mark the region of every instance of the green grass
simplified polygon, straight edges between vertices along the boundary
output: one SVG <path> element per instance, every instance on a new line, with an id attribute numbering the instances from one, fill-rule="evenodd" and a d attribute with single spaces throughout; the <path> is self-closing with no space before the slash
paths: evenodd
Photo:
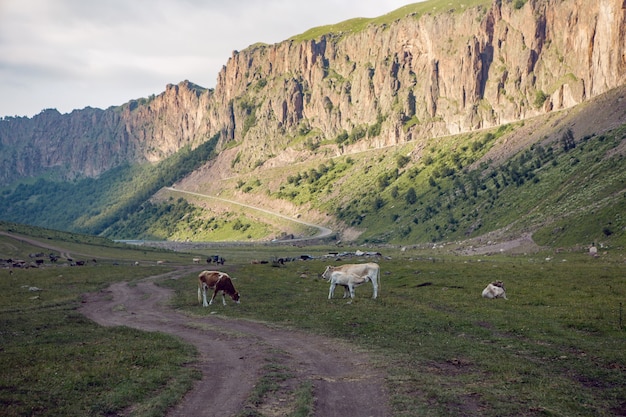
<path id="1" fill-rule="evenodd" d="M 262 416 L 264 414 L 257 410 L 266 402 L 266 397 L 270 394 L 274 394 L 281 391 L 281 398 L 288 398 L 289 396 L 290 401 L 282 401 L 291 405 L 295 400 L 295 394 L 291 392 L 285 386 L 286 381 L 290 380 L 294 375 L 286 366 L 282 364 L 283 356 L 283 352 L 274 352 L 274 355 L 268 359 L 268 363 L 262 368 L 260 377 L 255 384 L 242 411 L 236 415 L 240 417 Z M 297 408 L 302 408 L 302 401 L 300 400 Z"/>
<path id="2" fill-rule="evenodd" d="M 179 258 L 189 261 L 189 255 L 173 254 L 152 249 L 145 251 L 109 243 L 102 239 L 95 245 L 84 243 L 92 239 L 79 235 L 72 235 L 72 242 L 42 238 L 45 243 L 71 247 L 84 256 L 92 257 L 115 254 L 120 257 L 81 267 L 70 267 L 64 262 L 42 268 L 0 269 L 0 407 L 2 416 L 108 416 L 112 415 L 161 416 L 188 391 L 200 374 L 187 365 L 195 361 L 195 349 L 175 338 L 163 334 L 142 332 L 124 327 L 104 328 L 87 319 L 77 311 L 81 294 L 100 290 L 117 281 L 131 281 L 165 272 L 169 267 L 133 266 L 126 259 L 140 260 L 143 265 L 153 263 L 151 256 L 175 262 Z M 42 251 L 41 247 L 30 245 L 22 240 L 0 236 L 0 259 L 29 259 L 28 254 Z M 18 224 L 10 228 L 23 230 Z"/>
<path id="3" fill-rule="evenodd" d="M 427 13 L 436 14 L 451 12 L 460 12 L 473 7 L 482 6 L 488 6 L 492 0 L 467 0 L 460 2 L 454 6 L 449 0 L 431 0 L 428 1 L 410 4 L 390 12 L 382 16 L 371 18 L 360 17 L 333 24 L 312 28 L 301 34 L 291 38 L 291 40 L 300 41 L 306 41 L 315 39 L 325 35 L 343 36 L 347 34 L 360 32 L 366 29 L 369 25 L 384 26 L 389 25 L 395 21 L 411 15 L 416 19 Z"/>
<path id="4" fill-rule="evenodd" d="M 533 232 L 537 244 L 555 247 L 578 247 L 594 243 L 615 248 L 626 246 L 625 224 L 622 214 L 626 203 L 624 159 L 618 150 L 626 135 L 626 127 L 622 126 L 602 134 L 578 138 L 575 148 L 564 149 L 557 133 L 551 142 L 535 143 L 508 155 L 505 160 L 493 164 L 490 154 L 504 152 L 500 143 L 512 140 L 524 123 L 499 127 L 486 131 L 442 137 L 429 141 L 429 147 L 421 140 L 393 147 L 338 157 L 319 163 L 301 164 L 264 171 L 264 176 L 282 178 L 256 190 L 256 195 L 289 201 L 305 211 L 311 207 L 363 232 L 359 237 L 359 242 L 405 244 L 462 240 L 498 230 L 507 230 L 510 235 Z M 410 189 L 415 192 L 414 198 L 406 199 Z"/>
<path id="5" fill-rule="evenodd" d="M 395 416 L 525 416 L 548 415 L 577 416 L 609 416 L 623 414 L 626 365 L 624 307 L 626 296 L 625 253 L 610 249 L 595 259 L 581 253 L 545 253 L 529 256 L 460 257 L 434 251 L 379 248 L 387 257 L 379 260 L 382 274 L 379 300 L 371 300 L 371 286 L 359 287 L 352 305 L 339 298 L 327 300 L 328 284 L 318 276 L 333 259 L 289 262 L 279 268 L 272 264 L 251 264 L 251 260 L 269 260 L 279 257 L 321 256 L 338 247 L 249 246 L 199 249 L 199 257 L 218 252 L 228 260 L 224 268 L 232 275 L 243 300 L 240 305 L 214 306 L 222 316 L 260 320 L 342 339 L 371 351 L 376 365 L 383 366 Z M 81 293 L 96 291 L 116 281 L 132 281 L 164 272 L 168 267 L 147 266 L 137 267 L 110 259 L 83 267 L 52 266 L 0 272 L 0 404 L 6 416 L 31 415 L 105 416 L 119 414 L 158 416 L 179 400 L 199 375 L 186 365 L 194 361 L 195 350 L 166 335 L 123 328 L 101 328 L 77 313 Z M 292 416 L 311 416 L 315 397 L 312 381 L 292 381 L 292 371 L 283 367 L 279 351 L 267 364 L 241 413 L 262 416 L 265 400 L 279 390 L 282 397 L 293 398 Z M 184 279 L 163 281 L 177 290 L 171 306 L 199 315 L 209 314 L 209 310 L 198 305 L 194 274 Z M 39 249 L 20 240 L 1 237 L 0 259 L 8 254 L 24 256 Z M 487 282 L 504 279 L 509 300 L 484 300 L 479 295 Z M 107 247 L 84 243 L 75 250 L 91 256 Z M 130 247 L 123 252 L 128 259 L 157 255 Z M 178 257 L 188 265 L 190 254 L 159 253 L 164 257 Z M 116 246 L 109 253 L 123 253 Z"/>
<path id="6" fill-rule="evenodd" d="M 626 295 L 623 254 L 613 254 L 612 258 L 601 260 L 575 254 L 545 257 L 433 258 L 419 254 L 403 253 L 381 262 L 382 288 L 379 300 L 371 300 L 371 286 L 358 287 L 356 301 L 349 306 L 341 299 L 327 300 L 328 283 L 318 278 L 328 261 L 293 262 L 279 268 L 268 265 L 232 265 L 228 267 L 242 296 L 242 303 L 236 308 L 220 309 L 220 314 L 273 322 L 344 339 L 373 350 L 388 373 L 388 386 L 396 416 L 433 416 L 456 415 L 508 416 L 561 415 L 574 416 L 613 415 L 624 407 L 626 353 L 623 348 L 625 326 L 619 317 Z M 193 287 L 181 280 L 167 282 L 178 290 L 174 305 L 197 314 L 207 314 L 207 310 L 198 306 Z M 494 279 L 504 279 L 509 300 L 486 300 L 479 297 L 483 287 Z"/>
<path id="7" fill-rule="evenodd" d="M 76 311 L 80 294 L 87 291 L 95 291 L 114 281 L 130 280 L 163 272 L 163 268 L 136 268 L 116 266 L 88 266 L 19 270 L 10 275 L 4 270 L 0 282 L 0 348 L 0 402 L 5 416 L 35 415 L 40 416 L 104 416 L 121 413 L 130 406 L 136 416 L 160 416 L 186 392 L 199 375 L 191 368 L 185 366 L 195 359 L 195 349 L 170 336 L 157 333 L 148 333 L 122 327 L 103 328 L 90 321 Z M 37 287 L 42 291 L 30 291 L 29 287 Z"/>
<path id="8" fill-rule="evenodd" d="M 261 376 L 256 383 L 245 404 L 242 411 L 236 415 L 239 417 L 263 416 L 262 408 L 268 401 L 267 397 L 271 394 L 279 397 L 283 400 L 279 402 L 287 407 L 283 410 L 279 412 L 287 417 L 312 417 L 314 406 L 314 394 L 312 381 L 306 381 L 295 383 L 295 388 L 290 388 L 291 381 L 294 377 L 293 371 L 283 364 L 285 359 L 285 352 L 274 350 L 268 359 L 268 362 L 261 371 Z M 274 416 L 279 411 L 273 410 Z"/>

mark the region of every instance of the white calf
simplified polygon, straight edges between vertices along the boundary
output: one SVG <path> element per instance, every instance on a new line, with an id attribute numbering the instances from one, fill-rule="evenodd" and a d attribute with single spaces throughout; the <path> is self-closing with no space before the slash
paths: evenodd
<path id="1" fill-rule="evenodd" d="M 335 267 L 328 265 L 321 277 L 330 281 L 329 300 L 333 297 L 335 287 L 338 285 L 344 286 L 344 298 L 347 298 L 348 291 L 352 300 L 355 296 L 355 287 L 369 281 L 373 284 L 373 299 L 377 298 L 380 278 L 380 268 L 378 264 L 374 263 L 366 263 L 364 264 L 347 264 Z"/>
<path id="2" fill-rule="evenodd" d="M 507 299 L 506 295 L 506 291 L 504 285 L 502 281 L 496 281 L 487 285 L 487 287 L 483 290 L 482 295 L 483 298 L 487 298 L 491 299 L 500 298 Z"/>

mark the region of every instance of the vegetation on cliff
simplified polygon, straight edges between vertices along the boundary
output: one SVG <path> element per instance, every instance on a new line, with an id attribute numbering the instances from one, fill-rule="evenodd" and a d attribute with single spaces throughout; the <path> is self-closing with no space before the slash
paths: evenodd
<path id="1" fill-rule="evenodd" d="M 216 90 L 207 90 L 187 81 L 166 87 L 165 93 L 107 110 L 87 109 L 63 116 L 50 109 L 30 120 L 0 120 L 1 166 L 0 211 L 3 219 L 119 238 L 158 238 L 204 240 L 262 240 L 292 233 L 279 223 L 228 208 L 218 210 L 191 198 L 169 195 L 162 188 L 179 182 L 180 188 L 274 211 L 332 227 L 341 239 L 357 238 L 364 243 L 428 243 L 471 238 L 499 230 L 512 234 L 533 233 L 541 245 L 587 245 L 597 242 L 623 246 L 625 232 L 620 213 L 623 208 L 624 94 L 625 74 L 620 61 L 606 58 L 611 47 L 623 48 L 624 14 L 604 12 L 597 3 L 582 1 L 471 0 L 451 7 L 448 1 L 432 0 L 410 5 L 375 19 L 359 18 L 311 30 L 275 45 L 256 44 L 233 55 L 219 75 Z M 602 7 L 621 11 L 621 1 L 607 0 Z"/>
<path id="2" fill-rule="evenodd" d="M 108 171 L 97 178 L 86 178 L 73 182 L 53 181 L 42 177 L 31 183 L 25 182 L 3 190 L 0 196 L 0 211 L 4 220 L 62 230 L 67 230 L 96 235 L 105 234 L 107 229 L 118 222 L 123 222 L 127 217 L 140 210 L 153 194 L 163 187 L 174 183 L 195 170 L 207 160 L 213 158 L 218 137 L 214 137 L 194 150 L 186 148 L 161 163 L 153 165 L 124 165 Z"/>

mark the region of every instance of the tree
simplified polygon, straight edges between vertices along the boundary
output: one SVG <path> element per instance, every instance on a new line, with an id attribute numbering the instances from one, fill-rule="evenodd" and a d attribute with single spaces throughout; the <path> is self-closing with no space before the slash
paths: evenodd
<path id="1" fill-rule="evenodd" d="M 385 201 L 382 198 L 378 197 L 374 199 L 373 203 L 373 207 L 374 211 L 378 211 L 379 210 L 385 205 Z"/>
<path id="2" fill-rule="evenodd" d="M 564 151 L 566 152 L 576 147 L 575 139 L 574 136 L 573 132 L 571 128 L 568 128 L 563 134 L 561 138 L 561 143 Z"/>
<path id="3" fill-rule="evenodd" d="M 403 168 L 411 161 L 411 158 L 408 156 L 402 155 L 398 155 L 396 158 L 396 160 L 398 168 L 402 169 Z"/>
<path id="4" fill-rule="evenodd" d="M 406 195 L 405 196 L 406 202 L 410 205 L 412 205 L 416 203 L 417 201 L 417 197 L 415 189 L 412 187 L 410 187 L 407 191 Z"/>

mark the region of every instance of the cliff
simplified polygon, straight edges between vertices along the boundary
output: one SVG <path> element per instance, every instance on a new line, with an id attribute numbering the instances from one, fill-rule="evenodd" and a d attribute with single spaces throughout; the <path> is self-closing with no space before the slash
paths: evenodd
<path id="1" fill-rule="evenodd" d="M 124 163 L 141 163 L 158 161 L 173 154 L 185 146 L 194 147 L 208 139 L 208 134 L 205 111 L 211 92 L 186 81 L 176 85 L 168 85 L 162 94 L 145 99 L 134 100 L 118 107 L 112 107 L 106 110 L 87 108 L 64 115 L 53 109 L 47 109 L 32 118 L 20 117 L 7 117 L 0 121 L 0 184 L 6 184 L 21 178 L 42 175 L 51 175 L 65 180 L 83 176 L 96 176 L 109 169 Z"/>
<path id="2" fill-rule="evenodd" d="M 193 147 L 219 132 L 222 144 L 236 149 L 221 155 L 223 176 L 231 170 L 242 172 L 263 165 L 287 164 L 312 154 L 321 146 L 335 153 L 408 142 L 415 138 L 433 137 L 479 129 L 527 118 L 576 105 L 626 82 L 626 5 L 623 0 L 472 1 L 473 6 L 454 5 L 443 8 L 435 1 L 413 4 L 376 19 L 358 19 L 323 28 L 316 28 L 275 45 L 254 45 L 241 52 L 235 52 L 219 74 L 215 91 L 206 90 L 187 82 L 168 86 L 163 94 L 103 110 L 89 108 L 62 115 L 50 109 L 32 118 L 6 118 L 0 122 L 0 182 L 5 184 L 22 177 L 35 176 L 52 171 L 62 178 L 93 176 L 122 163 L 159 161 L 186 145 Z"/>
<path id="3" fill-rule="evenodd" d="M 438 10 L 435 2 L 418 3 L 369 22 L 355 21 L 339 26 L 338 30 L 309 38 L 308 33 L 272 46 L 257 45 L 233 55 L 219 76 L 215 97 L 225 108 L 228 101 L 243 103 L 233 107 L 231 139 L 244 140 L 254 150 L 252 158 L 270 158 L 294 136 L 306 134 L 308 139 L 321 144 L 346 132 L 350 139 L 344 145 L 356 148 L 377 147 L 405 142 L 417 137 L 431 137 L 475 130 L 531 117 L 575 105 L 623 84 L 626 79 L 626 4 L 621 0 L 602 0 L 591 2 L 583 0 L 537 0 L 525 2 L 495 1 L 469 8 Z M 256 124 L 250 128 L 244 123 L 250 118 L 252 106 Z"/>

